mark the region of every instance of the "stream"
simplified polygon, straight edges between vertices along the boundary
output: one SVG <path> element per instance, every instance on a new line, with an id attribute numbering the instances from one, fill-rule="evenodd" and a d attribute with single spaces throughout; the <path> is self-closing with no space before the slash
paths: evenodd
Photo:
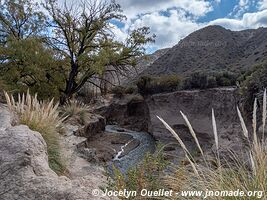
<path id="1" fill-rule="evenodd" d="M 123 174 L 127 173 L 128 169 L 135 166 L 142 161 L 146 153 L 151 152 L 149 153 L 153 153 L 155 150 L 155 141 L 154 139 L 149 133 L 145 132 L 139 132 L 133 131 L 119 127 L 115 125 L 107 125 L 105 131 L 111 133 L 126 134 L 130 135 L 135 139 L 139 141 L 139 145 L 135 148 L 125 155 L 121 157 L 122 153 L 124 152 L 124 148 L 131 142 L 131 140 L 121 147 L 121 151 L 119 151 L 112 161 L 111 160 L 108 164 L 108 170 L 112 175 L 113 169 L 113 165 L 120 170 Z"/>

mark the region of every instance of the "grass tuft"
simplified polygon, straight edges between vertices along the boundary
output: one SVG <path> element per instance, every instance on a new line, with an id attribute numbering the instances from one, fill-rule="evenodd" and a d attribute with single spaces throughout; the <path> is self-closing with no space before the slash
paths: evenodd
<path id="1" fill-rule="evenodd" d="M 85 104 L 84 103 L 77 100 L 70 100 L 63 106 L 61 110 L 65 118 L 74 120 L 74 122 L 78 122 L 79 124 L 84 125 L 89 114 L 89 106 Z"/>
<path id="2" fill-rule="evenodd" d="M 60 154 L 60 150 L 57 130 L 61 127 L 63 119 L 59 115 L 58 109 L 59 103 L 54 104 L 53 98 L 50 102 L 39 101 L 37 98 L 37 94 L 31 96 L 28 90 L 26 94 L 18 94 L 18 98 L 16 102 L 14 97 L 5 92 L 4 93 L 9 109 L 17 114 L 19 118 L 19 123 L 26 125 L 32 130 L 39 132 L 43 137 L 47 144 L 48 155 L 49 163 L 50 168 L 55 171 L 58 175 L 64 174 L 65 167 Z"/>
<path id="3" fill-rule="evenodd" d="M 247 160 L 241 158 L 234 153 L 232 155 L 235 160 L 234 162 L 228 162 L 223 166 L 219 163 L 222 163 L 219 154 L 219 143 L 214 110 L 212 110 L 212 122 L 217 154 L 216 159 L 219 166 L 215 167 L 206 163 L 202 165 L 191 159 L 189 151 L 177 133 L 162 119 L 158 117 L 164 125 L 172 134 L 174 136 L 185 151 L 185 156 L 189 162 L 190 165 L 186 166 L 180 166 L 176 169 L 177 173 L 169 175 L 165 178 L 165 182 L 168 188 L 172 189 L 177 192 L 184 191 L 231 191 L 240 190 L 245 192 L 252 191 L 258 191 L 255 196 L 249 197 L 231 196 L 233 197 L 217 196 L 213 196 L 209 199 L 254 199 L 265 198 L 264 196 L 267 191 L 267 146 L 263 131 L 262 138 L 261 142 L 258 141 L 256 118 L 257 114 L 257 106 L 254 102 L 253 121 L 253 132 L 252 134 L 254 142 L 249 142 L 249 133 L 239 108 L 237 108 L 238 114 L 243 132 L 244 135 L 248 141 L 249 149 L 244 149 L 243 151 L 247 156 Z M 265 125 L 266 117 L 266 91 L 265 89 L 263 100 L 263 111 L 262 116 L 263 130 Z M 191 126 L 186 117 L 183 113 L 181 113 L 188 126 Z M 195 138 L 196 145 L 201 148 L 197 141 L 199 141 Z M 189 197 L 181 197 L 178 199 L 186 199 Z M 189 127 L 192 133 L 192 128 Z M 204 160 L 204 156 L 202 155 Z"/>

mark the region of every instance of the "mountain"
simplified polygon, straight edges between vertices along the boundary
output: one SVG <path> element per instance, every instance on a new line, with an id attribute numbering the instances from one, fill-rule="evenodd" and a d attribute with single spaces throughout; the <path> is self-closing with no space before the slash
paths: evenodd
<path id="1" fill-rule="evenodd" d="M 213 72 L 226 71 L 237 72 L 241 70 L 245 70 L 256 64 L 265 61 L 267 54 L 267 28 L 262 28 L 239 31 L 232 31 L 216 25 L 217 26 L 209 26 L 194 32 L 186 37 L 160 57 L 148 67 L 146 67 L 140 75 L 155 75 L 155 76 L 171 74 L 187 75 L 194 72 Z"/>
<path id="2" fill-rule="evenodd" d="M 131 82 L 137 78 L 135 77 L 137 77 L 153 63 L 159 58 L 165 54 L 167 51 L 168 53 L 169 48 L 166 48 L 155 51 L 154 53 L 143 56 L 137 60 L 137 63 L 135 67 L 130 67 L 130 71 L 127 72 L 127 76 L 123 77 L 120 78 L 122 83 L 126 83 Z"/>

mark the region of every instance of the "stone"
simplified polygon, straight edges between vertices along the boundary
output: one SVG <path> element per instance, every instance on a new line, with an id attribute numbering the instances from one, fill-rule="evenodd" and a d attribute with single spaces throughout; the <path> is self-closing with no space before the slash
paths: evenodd
<path id="1" fill-rule="evenodd" d="M 238 104 L 239 97 L 235 88 L 213 88 L 215 89 L 199 90 L 183 91 L 171 92 L 173 93 L 157 94 L 153 95 L 146 99 L 149 110 L 151 122 L 151 131 L 156 140 L 166 144 L 177 141 L 158 119 L 157 116 L 163 118 L 178 134 L 186 144 L 188 148 L 194 150 L 196 146 L 195 142 L 189 131 L 184 119 L 183 119 L 179 111 L 182 111 L 188 118 L 192 126 L 195 131 L 201 145 L 206 151 L 214 150 L 215 145 L 211 118 L 212 108 L 214 109 L 218 132 L 220 148 L 226 149 L 230 147 L 241 150 L 243 147 L 242 137 L 243 137 L 242 129 L 240 125 L 236 108 Z"/>
<path id="2" fill-rule="evenodd" d="M 89 162 L 93 162 L 95 163 L 99 162 L 99 161 L 96 154 L 96 149 L 94 148 L 79 148 L 79 150 L 78 150 L 81 155 L 81 157 L 85 159 Z"/>
<path id="3" fill-rule="evenodd" d="M 103 132 L 105 130 L 106 122 L 105 118 L 100 115 L 95 115 L 95 114 L 90 117 L 90 118 L 82 128 L 78 129 L 75 133 L 76 136 L 85 137 L 89 139 L 89 140 L 96 135 Z"/>
<path id="4" fill-rule="evenodd" d="M 64 176 L 58 176 L 55 172 L 50 169 L 48 164 L 47 147 L 45 142 L 40 133 L 30 130 L 26 125 L 11 126 L 12 119 L 11 118 L 11 114 L 5 109 L 1 107 L 0 118 L 0 195 L 0 199 L 21 200 L 47 199 L 60 200 L 69 200 L 108 199 L 110 198 L 94 197 L 91 193 L 95 186 L 93 184 L 85 183 L 82 179 L 72 180 Z"/>
<path id="5" fill-rule="evenodd" d="M 118 98 L 114 97 L 110 100 L 109 104 L 105 104 L 104 106 L 100 106 L 93 110 L 95 112 L 105 117 L 107 121 L 107 124 L 115 124 L 132 130 L 149 132 L 150 122 L 149 110 L 147 105 L 144 99 L 141 95 L 126 95 L 121 98 Z"/>

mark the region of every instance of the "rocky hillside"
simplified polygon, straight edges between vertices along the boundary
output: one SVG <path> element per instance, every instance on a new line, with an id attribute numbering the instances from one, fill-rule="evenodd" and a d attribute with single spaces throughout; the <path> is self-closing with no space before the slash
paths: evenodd
<path id="1" fill-rule="evenodd" d="M 128 83 L 130 79 L 130 82 L 140 75 L 143 71 L 147 70 L 148 67 L 158 59 L 163 56 L 167 51 L 168 53 L 169 48 L 164 48 L 166 49 L 161 49 L 151 54 L 146 55 L 142 57 L 138 60 L 137 61 L 137 66 L 136 64 L 135 68 L 131 68 L 131 70 L 127 73 L 127 77 L 121 77 L 122 81 L 122 83 Z"/>
<path id="2" fill-rule="evenodd" d="M 208 26 L 191 34 L 182 40 L 158 59 L 150 66 L 142 72 L 142 75 L 147 75 L 178 74 L 189 74 L 198 71 L 204 72 L 221 71 L 231 71 L 235 72 L 246 69 L 266 59 L 267 51 L 267 28 L 263 28 L 240 31 L 232 31 L 219 26 Z"/>

